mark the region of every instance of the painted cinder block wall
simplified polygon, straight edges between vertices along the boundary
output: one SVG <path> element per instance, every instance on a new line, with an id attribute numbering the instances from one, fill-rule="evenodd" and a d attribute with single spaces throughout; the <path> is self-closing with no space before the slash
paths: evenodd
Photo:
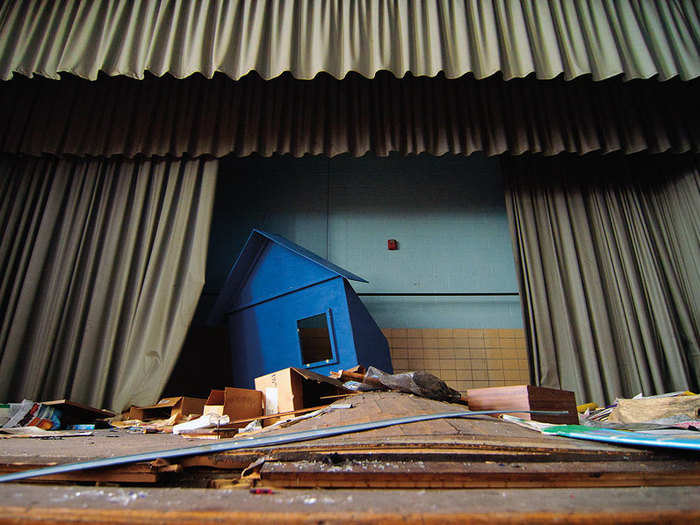
<path id="1" fill-rule="evenodd" d="M 207 281 L 195 324 L 203 323 L 230 269 L 231 254 L 239 252 L 252 228 L 260 228 L 278 234 L 368 279 L 368 284 L 352 283 L 358 293 L 518 292 L 504 198 L 504 184 L 498 161 L 475 153 L 469 157 L 443 156 L 336 157 L 271 157 L 226 158 L 221 161 L 208 260 Z M 518 336 L 507 338 L 520 341 L 519 367 L 503 374 L 471 368 L 454 381 L 460 391 L 466 384 L 486 386 L 485 382 L 523 383 L 527 374 L 519 297 L 360 297 L 391 343 L 393 330 L 477 330 L 490 345 L 499 340 L 499 329 Z M 395 369 L 401 369 L 407 358 L 402 357 L 402 336 L 392 348 Z M 474 348 L 476 357 L 490 350 L 492 358 L 508 348 Z M 386 250 L 389 237 L 400 241 L 398 251 Z M 480 367 L 482 359 L 464 358 Z M 446 376 L 453 377 L 448 368 L 428 368 L 447 372 Z M 418 338 L 430 345 L 433 337 Z M 424 347 L 430 357 L 436 349 Z"/>

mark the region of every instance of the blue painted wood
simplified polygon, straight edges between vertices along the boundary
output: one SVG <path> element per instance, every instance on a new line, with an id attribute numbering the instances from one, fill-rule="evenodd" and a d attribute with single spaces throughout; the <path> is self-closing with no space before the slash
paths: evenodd
<path id="1" fill-rule="evenodd" d="M 232 354 L 234 386 L 253 389 L 254 378 L 288 367 L 304 368 L 297 330 L 297 320 L 324 313 L 331 309 L 332 327 L 336 348 L 337 363 L 329 363 L 309 368 L 321 374 L 328 374 L 332 369 L 349 368 L 358 364 L 350 317 L 345 296 L 344 281 L 340 276 L 330 280 L 232 313 L 229 317 L 228 324 Z"/>
<path id="2" fill-rule="evenodd" d="M 251 305 L 303 287 L 326 280 L 336 275 L 348 279 L 367 283 L 367 281 L 347 270 L 343 269 L 282 237 L 255 229 L 251 233 L 239 256 L 233 266 L 210 315 L 209 324 L 220 324 L 227 313 L 245 306 Z"/>
<path id="3" fill-rule="evenodd" d="M 336 277 L 334 273 L 305 258 L 294 255 L 286 248 L 273 242 L 268 242 L 260 254 L 254 267 L 250 272 L 230 305 L 230 311 L 238 310 L 317 283 Z"/>
<path id="4" fill-rule="evenodd" d="M 353 336 L 357 352 L 357 362 L 366 366 L 370 365 L 389 373 L 394 373 L 387 340 L 365 306 L 347 281 L 344 283 L 353 332 Z"/>
<path id="5" fill-rule="evenodd" d="M 322 374 L 328 374 L 332 369 L 350 368 L 358 364 L 372 365 L 391 372 L 391 363 L 387 341 L 346 279 L 350 277 L 356 280 L 361 278 L 328 262 L 281 237 L 254 230 L 231 272 L 223 292 L 218 300 L 211 317 L 217 319 L 227 316 L 232 357 L 234 386 L 251 389 L 255 378 L 288 367 L 308 368 Z M 327 316 L 334 354 L 331 359 L 306 366 L 302 358 L 302 351 L 297 330 L 297 321 L 322 314 Z"/>
<path id="6" fill-rule="evenodd" d="M 259 234 L 262 235 L 293 252 L 313 262 L 346 279 L 365 283 L 369 283 L 365 279 L 336 265 L 331 262 L 296 244 L 281 236 L 265 232 L 261 230 L 253 230 Z"/>

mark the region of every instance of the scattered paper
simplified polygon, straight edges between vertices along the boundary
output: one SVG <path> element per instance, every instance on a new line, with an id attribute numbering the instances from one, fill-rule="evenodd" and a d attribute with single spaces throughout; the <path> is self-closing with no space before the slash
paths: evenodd
<path id="1" fill-rule="evenodd" d="M 33 426 L 48 430 L 60 428 L 61 424 L 60 417 L 60 411 L 54 408 L 29 400 L 25 399 L 20 404 L 10 403 L 10 415 L 9 419 L 2 428 L 25 427 Z"/>
<path id="2" fill-rule="evenodd" d="M 175 425 L 172 430 L 173 434 L 184 434 L 198 431 L 204 429 L 215 428 L 229 423 L 230 419 L 228 415 L 224 415 L 212 414 L 210 413 L 187 422 Z"/>
<path id="3" fill-rule="evenodd" d="M 57 430 L 45 430 L 39 427 L 33 426 L 23 426 L 25 427 L 0 428 L 0 439 L 5 438 L 29 438 L 74 437 L 91 436 L 95 433 L 91 431 Z"/>

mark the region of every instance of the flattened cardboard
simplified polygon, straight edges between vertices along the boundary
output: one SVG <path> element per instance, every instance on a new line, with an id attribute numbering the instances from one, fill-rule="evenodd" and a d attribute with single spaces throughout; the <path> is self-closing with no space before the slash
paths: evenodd
<path id="1" fill-rule="evenodd" d="M 290 412 L 310 407 L 323 405 L 324 401 L 320 396 L 348 393 L 340 381 L 308 370 L 295 368 L 288 368 L 255 378 L 255 388 L 264 395 L 265 415 L 271 415 L 283 412 Z"/>
<path id="2" fill-rule="evenodd" d="M 230 416 L 231 420 L 247 419 L 262 416 L 264 412 L 263 407 L 263 396 L 262 392 L 251 389 L 244 389 L 229 387 L 225 387 L 224 413 Z"/>
<path id="3" fill-rule="evenodd" d="M 525 419 L 558 424 L 578 424 L 578 416 L 574 392 L 529 385 L 515 385 L 517 386 L 494 387 L 467 390 L 467 402 L 471 410 L 505 410 L 514 409 L 513 415 Z M 539 415 L 517 412 L 518 409 L 523 410 L 567 410 L 567 415 Z"/>
<path id="4" fill-rule="evenodd" d="M 109 410 L 99 409 L 85 405 L 65 399 L 41 402 L 42 405 L 46 405 L 58 409 L 61 414 L 61 421 L 63 426 L 72 424 L 91 423 L 101 419 L 114 417 L 115 414 Z"/>
<path id="5" fill-rule="evenodd" d="M 132 406 L 129 411 L 129 419 L 137 419 L 143 421 L 155 419 L 168 419 L 174 416 L 183 417 L 191 414 L 198 415 L 202 414 L 206 400 L 202 398 L 198 398 L 183 396 L 165 398 L 160 400 L 157 404 L 144 407 L 138 407 Z"/>

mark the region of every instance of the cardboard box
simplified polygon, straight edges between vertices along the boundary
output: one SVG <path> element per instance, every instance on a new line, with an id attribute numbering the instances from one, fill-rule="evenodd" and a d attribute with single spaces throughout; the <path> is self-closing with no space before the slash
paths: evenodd
<path id="1" fill-rule="evenodd" d="M 231 421 L 254 418 L 258 417 L 263 415 L 263 393 L 257 390 L 245 389 L 227 387 L 223 390 L 212 390 L 204 406 L 204 414 L 228 415 Z"/>
<path id="2" fill-rule="evenodd" d="M 467 400 L 470 410 L 515 410 L 511 414 L 517 417 L 543 422 L 561 424 L 579 424 L 574 392 L 529 385 L 515 385 L 517 386 L 496 387 L 473 389 L 467 390 Z M 567 410 L 567 415 L 538 415 L 515 412 L 519 410 Z"/>
<path id="3" fill-rule="evenodd" d="M 137 419 L 143 421 L 158 419 L 169 419 L 175 416 L 175 419 L 192 414 L 197 415 L 202 415 L 206 399 L 182 396 L 178 397 L 166 398 L 160 400 L 157 404 L 144 407 L 139 407 L 131 406 L 129 413 L 129 419 Z"/>
<path id="4" fill-rule="evenodd" d="M 329 404 L 333 399 L 322 399 L 322 396 L 343 394 L 349 392 L 338 380 L 307 370 L 295 368 L 288 368 L 256 378 L 255 383 L 256 390 L 260 391 L 264 398 L 264 415 L 271 415 L 279 413 L 295 411 L 300 409 Z"/>

